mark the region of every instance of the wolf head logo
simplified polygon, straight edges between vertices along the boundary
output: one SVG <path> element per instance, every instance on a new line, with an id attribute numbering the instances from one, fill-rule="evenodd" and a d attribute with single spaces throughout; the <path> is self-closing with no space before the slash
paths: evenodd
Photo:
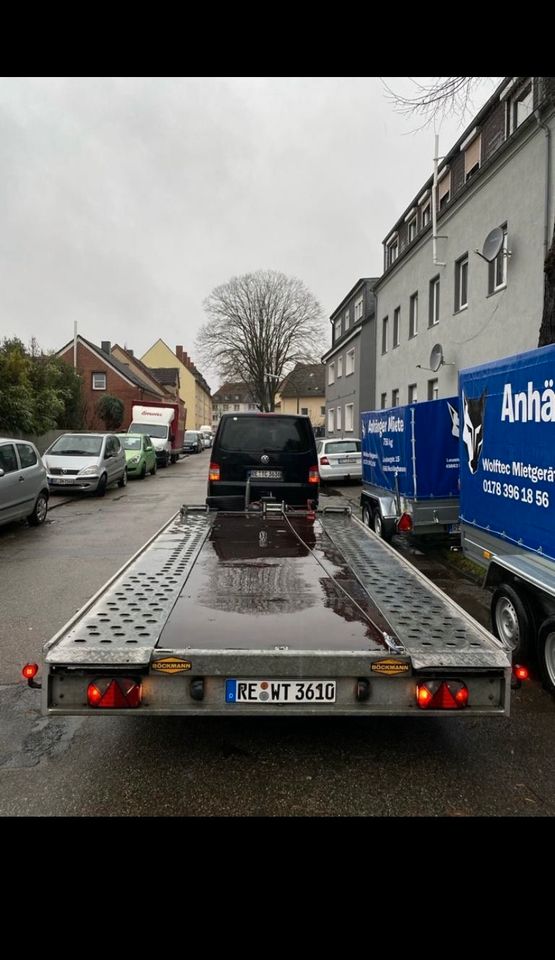
<path id="1" fill-rule="evenodd" d="M 480 398 L 468 398 L 463 390 L 463 404 L 464 420 L 462 438 L 467 450 L 469 471 L 474 475 L 477 471 L 483 445 L 483 434 L 484 416 L 487 391 L 485 388 Z"/>
<path id="2" fill-rule="evenodd" d="M 459 415 L 458 410 L 454 407 L 447 401 L 448 410 L 451 418 L 452 428 L 451 432 L 453 436 L 458 438 L 460 434 L 459 432 L 460 428 Z"/>

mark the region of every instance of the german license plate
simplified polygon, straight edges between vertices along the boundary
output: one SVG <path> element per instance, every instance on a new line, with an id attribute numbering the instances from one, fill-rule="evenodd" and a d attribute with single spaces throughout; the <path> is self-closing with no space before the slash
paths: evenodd
<path id="1" fill-rule="evenodd" d="M 51 478 L 51 482 L 55 484 L 68 485 L 69 485 L 73 483 L 73 479 L 71 478 L 63 478 L 58 477 L 54 478 Z"/>
<path id="2" fill-rule="evenodd" d="M 328 680 L 267 680 L 245 679 L 226 679 L 225 698 L 227 703 L 259 703 L 263 704 L 282 703 L 312 703 L 317 704 L 334 703 L 336 698 L 336 681 Z"/>
<path id="3" fill-rule="evenodd" d="M 250 477 L 254 479 L 277 480 L 282 480 L 282 471 L 278 470 L 263 470 L 259 469 L 257 470 L 251 470 Z"/>

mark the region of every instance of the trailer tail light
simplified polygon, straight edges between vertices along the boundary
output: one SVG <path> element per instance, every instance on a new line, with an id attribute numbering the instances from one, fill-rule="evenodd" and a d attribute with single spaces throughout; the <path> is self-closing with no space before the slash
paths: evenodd
<path id="1" fill-rule="evenodd" d="M 36 663 L 28 663 L 22 668 L 22 673 L 23 677 L 27 680 L 33 680 L 38 672 L 39 668 Z"/>
<path id="2" fill-rule="evenodd" d="M 130 678 L 120 678 L 116 679 L 106 678 L 99 678 L 89 684 L 87 688 L 87 698 L 89 706 L 101 708 L 114 709 L 136 708 L 140 705 L 142 698 L 142 689 L 140 683 Z"/>
<path id="3" fill-rule="evenodd" d="M 220 481 L 220 468 L 218 464 L 214 463 L 210 463 L 209 470 L 209 481 Z"/>
<path id="4" fill-rule="evenodd" d="M 407 513 L 403 513 L 399 519 L 397 523 L 397 528 L 398 532 L 402 533 L 411 531 L 413 527 L 412 517 Z"/>
<path id="5" fill-rule="evenodd" d="M 310 467 L 308 475 L 308 483 L 319 483 L 319 474 L 317 464 Z"/>
<path id="6" fill-rule="evenodd" d="M 417 684 L 416 691 L 417 704 L 422 709 L 442 709 L 447 710 L 460 709 L 467 706 L 469 697 L 469 690 L 463 682 L 455 680 L 430 681 Z"/>
<path id="7" fill-rule="evenodd" d="M 513 667 L 513 673 L 516 679 L 520 681 L 527 680 L 529 677 L 529 673 L 528 668 L 522 665 L 515 664 Z"/>

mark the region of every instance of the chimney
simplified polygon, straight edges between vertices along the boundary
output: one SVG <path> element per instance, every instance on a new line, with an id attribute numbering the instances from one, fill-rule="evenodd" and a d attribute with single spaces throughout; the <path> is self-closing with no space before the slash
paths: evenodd
<path id="1" fill-rule="evenodd" d="M 183 360 L 183 346 L 181 345 L 176 345 L 175 352 L 176 356 L 181 362 L 185 362 Z"/>
<path id="2" fill-rule="evenodd" d="M 134 351 L 131 349 L 127 349 L 127 353 L 132 357 L 134 356 Z"/>
<path id="3" fill-rule="evenodd" d="M 102 341 L 101 344 L 101 350 L 109 355 L 111 354 L 111 342 L 109 341 Z"/>

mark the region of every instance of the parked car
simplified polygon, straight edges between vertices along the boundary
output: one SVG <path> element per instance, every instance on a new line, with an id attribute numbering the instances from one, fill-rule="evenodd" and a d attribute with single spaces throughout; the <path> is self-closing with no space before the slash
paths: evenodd
<path id="1" fill-rule="evenodd" d="M 309 417 L 299 415 L 241 413 L 221 415 L 212 450 L 207 493 L 207 506 L 223 509 L 240 509 L 246 500 L 252 501 L 269 498 L 304 508 L 309 500 L 316 506 L 318 501 L 319 481 L 316 447 L 312 426 Z"/>
<path id="2" fill-rule="evenodd" d="M 200 435 L 203 447 L 203 449 L 210 448 L 213 440 L 212 433 L 207 431 L 200 431 Z"/>
<path id="3" fill-rule="evenodd" d="M 142 479 L 146 476 L 147 471 L 152 475 L 156 474 L 157 468 L 156 452 L 152 442 L 149 436 L 144 434 L 134 434 L 129 433 L 119 435 L 124 449 L 127 465 L 128 477 L 137 476 Z"/>
<path id="4" fill-rule="evenodd" d="M 184 453 L 200 453 L 203 448 L 203 444 L 201 436 L 198 431 L 191 430 L 187 430 L 184 435 L 183 450 Z"/>
<path id="5" fill-rule="evenodd" d="M 347 480 L 351 479 L 362 480 L 361 451 L 361 441 L 357 439 L 350 439 L 346 438 L 338 439 L 327 438 L 317 440 L 318 463 L 321 481 L 338 480 Z"/>
<path id="6" fill-rule="evenodd" d="M 27 519 L 31 525 L 38 526 L 44 522 L 47 514 L 49 493 L 46 468 L 35 445 L 25 440 L 0 438 L 0 524 L 20 519 Z"/>
<path id="7" fill-rule="evenodd" d="M 119 436 L 109 433 L 85 433 L 81 434 L 67 433 L 57 438 L 51 446 L 45 451 L 44 458 L 49 486 L 52 491 L 73 490 L 83 492 L 95 492 L 100 497 L 104 496 L 108 485 L 116 481 L 121 488 L 127 484 L 127 469 L 125 453 Z"/>

